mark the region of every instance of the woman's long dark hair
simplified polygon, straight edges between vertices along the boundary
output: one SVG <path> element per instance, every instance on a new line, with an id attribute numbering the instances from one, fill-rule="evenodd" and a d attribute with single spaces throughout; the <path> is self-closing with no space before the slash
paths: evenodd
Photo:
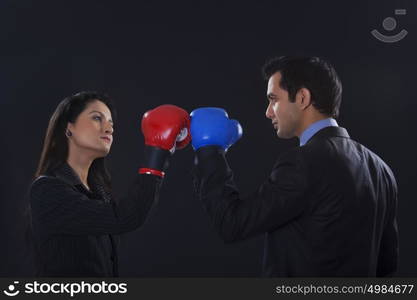
<path id="1" fill-rule="evenodd" d="M 68 155 L 68 139 L 66 135 L 66 131 L 68 122 L 75 123 L 81 112 L 84 111 L 89 103 L 99 100 L 105 104 L 110 110 L 114 123 L 116 118 L 116 114 L 111 100 L 107 95 L 94 92 L 81 92 L 68 97 L 61 101 L 57 107 L 50 120 L 46 133 L 38 167 L 36 172 L 34 178 L 47 174 L 67 161 Z M 111 178 L 106 166 L 106 161 L 104 157 L 94 160 L 90 167 L 88 177 L 88 183 L 99 184 L 104 187 L 107 192 L 111 193 Z"/>

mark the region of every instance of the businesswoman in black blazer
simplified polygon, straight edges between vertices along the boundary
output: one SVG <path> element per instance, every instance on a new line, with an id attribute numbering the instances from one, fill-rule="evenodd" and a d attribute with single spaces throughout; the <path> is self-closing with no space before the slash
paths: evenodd
<path id="1" fill-rule="evenodd" d="M 189 117 L 187 111 L 172 105 L 163 105 L 147 112 L 142 119 L 142 130 L 145 140 L 145 152 L 142 164 L 125 197 L 116 202 L 112 195 L 110 174 L 106 168 L 106 156 L 110 151 L 113 140 L 115 111 L 111 102 L 107 96 L 94 92 L 82 92 L 65 99 L 59 104 L 49 122 L 38 168 L 29 190 L 36 267 L 38 276 L 61 277 L 118 277 L 117 255 L 118 251 L 118 234 L 134 230 L 143 224 L 151 208 L 157 200 L 158 193 L 169 157 L 177 149 L 185 147 L 189 141 Z"/>

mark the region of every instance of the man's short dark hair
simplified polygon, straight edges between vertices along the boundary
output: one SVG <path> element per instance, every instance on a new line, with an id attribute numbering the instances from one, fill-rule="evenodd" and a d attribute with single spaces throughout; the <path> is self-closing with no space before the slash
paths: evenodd
<path id="1" fill-rule="evenodd" d="M 263 68 L 263 72 L 266 80 L 279 71 L 281 75 L 280 87 L 289 92 L 289 98 L 291 102 L 295 102 L 295 96 L 299 89 L 303 88 L 307 88 L 310 92 L 313 106 L 320 112 L 333 118 L 337 118 L 339 114 L 339 108 L 341 103 L 342 93 L 342 84 L 335 70 L 330 63 L 319 57 L 299 57 L 281 56 L 283 57 L 274 58 L 268 61 Z"/>

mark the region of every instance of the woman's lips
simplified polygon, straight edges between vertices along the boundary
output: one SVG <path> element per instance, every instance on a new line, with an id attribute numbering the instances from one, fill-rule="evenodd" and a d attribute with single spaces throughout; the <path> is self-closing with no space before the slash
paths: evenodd
<path id="1" fill-rule="evenodd" d="M 105 141 L 110 143 L 111 141 L 112 140 L 108 137 L 101 137 L 101 139 L 105 140 Z"/>

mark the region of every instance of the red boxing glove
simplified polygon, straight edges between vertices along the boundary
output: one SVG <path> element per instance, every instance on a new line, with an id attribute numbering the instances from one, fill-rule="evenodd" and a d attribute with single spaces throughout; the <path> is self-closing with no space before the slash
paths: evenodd
<path id="1" fill-rule="evenodd" d="M 143 116 L 141 126 L 145 141 L 144 157 L 142 166 L 139 170 L 139 174 L 147 174 L 164 177 L 165 173 L 164 171 L 168 166 L 169 157 L 174 153 L 176 149 L 181 149 L 187 146 L 191 139 L 190 132 L 190 118 L 187 111 L 174 105 L 161 105 L 147 112 Z"/>
<path id="2" fill-rule="evenodd" d="M 177 149 L 181 149 L 188 145 L 191 139 L 190 132 L 190 118 L 188 112 L 177 106 L 168 104 L 159 106 L 145 113 L 143 116 L 141 125 L 146 145 L 159 148 L 170 151 L 172 154 Z"/>

